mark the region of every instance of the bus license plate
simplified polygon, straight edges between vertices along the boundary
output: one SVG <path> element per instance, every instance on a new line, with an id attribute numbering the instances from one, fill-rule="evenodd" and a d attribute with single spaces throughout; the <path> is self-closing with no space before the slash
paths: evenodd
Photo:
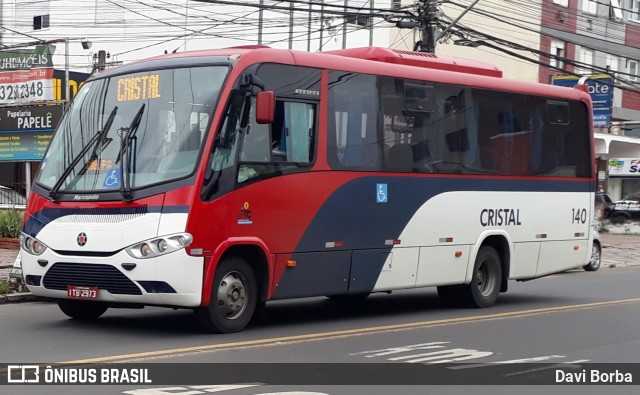
<path id="1" fill-rule="evenodd" d="M 88 287 L 68 285 L 67 288 L 67 293 L 69 298 L 78 299 L 97 299 L 98 293 L 98 287 Z"/>

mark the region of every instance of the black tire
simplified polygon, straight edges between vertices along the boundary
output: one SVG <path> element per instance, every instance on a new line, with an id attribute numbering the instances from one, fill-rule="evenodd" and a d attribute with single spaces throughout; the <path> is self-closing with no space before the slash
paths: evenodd
<path id="1" fill-rule="evenodd" d="M 601 247 L 598 242 L 594 241 L 592 248 L 592 254 L 589 263 L 582 267 L 586 271 L 597 271 L 601 265 Z"/>
<path id="2" fill-rule="evenodd" d="M 480 249 L 476 257 L 471 282 L 463 286 L 462 291 L 460 294 L 461 300 L 464 306 L 476 308 L 484 308 L 492 306 L 497 300 L 500 290 L 502 278 L 502 269 L 500 256 L 493 247 L 483 245 Z"/>
<path id="3" fill-rule="evenodd" d="M 64 314 L 72 318 L 85 321 L 89 321 L 97 319 L 106 312 L 108 308 L 104 303 L 92 301 L 75 300 L 67 299 L 58 299 L 57 302 L 59 308 Z"/>
<path id="4" fill-rule="evenodd" d="M 255 312 L 258 299 L 258 289 L 254 272 L 248 263 L 240 257 L 230 257 L 222 259 L 215 273 L 211 293 L 211 300 L 209 306 L 195 309 L 196 317 L 200 325 L 207 331 L 219 333 L 231 333 L 243 330 L 251 320 Z"/>

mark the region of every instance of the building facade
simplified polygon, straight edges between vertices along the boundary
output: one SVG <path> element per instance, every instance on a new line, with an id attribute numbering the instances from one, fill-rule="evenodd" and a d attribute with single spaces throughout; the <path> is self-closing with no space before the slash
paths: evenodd
<path id="1" fill-rule="evenodd" d="M 71 69 L 91 72 L 95 64 L 103 59 L 98 59 L 99 51 L 104 51 L 107 66 L 125 63 L 170 52 L 262 44 L 277 48 L 286 48 L 313 52 L 374 45 L 386 47 L 389 43 L 389 24 L 373 14 L 390 7 L 390 0 L 334 0 L 295 2 L 272 0 L 257 0 L 238 5 L 221 4 L 194 0 L 177 0 L 169 2 L 165 0 L 1 0 L 0 25 L 4 28 L 0 43 L 8 46 L 41 40 L 70 39 L 69 53 L 65 54 L 64 45 L 58 44 L 55 60 L 58 68 L 63 66 L 65 58 L 68 54 Z M 343 17 L 347 13 L 362 13 L 362 17 Z"/>
<path id="2" fill-rule="evenodd" d="M 608 190 L 615 201 L 632 195 L 640 197 L 640 184 L 633 179 L 636 174 L 624 174 L 617 172 L 610 177 L 610 163 L 628 162 L 630 158 L 640 158 L 640 0 L 519 0 L 503 1 L 489 0 L 477 2 L 456 24 L 451 30 L 459 33 L 445 36 L 436 46 L 436 54 L 466 58 L 492 63 L 502 69 L 506 78 L 561 85 L 557 80 L 567 79 L 576 84 L 579 76 L 593 76 L 592 80 L 611 80 L 612 85 L 602 85 L 610 94 L 606 122 L 594 123 L 598 176 L 598 189 Z M 474 0 L 459 0 L 448 4 L 443 2 L 441 20 L 445 24 L 458 17 Z M 398 41 L 400 46 L 408 41 L 412 44 L 419 37 L 414 31 L 413 40 Z M 410 6 L 414 1 L 403 0 L 401 5 Z"/>
<path id="3" fill-rule="evenodd" d="M 390 9 L 390 0 L 369 1 L 365 0 L 332 0 L 305 2 L 294 2 L 271 0 L 257 0 L 236 5 L 210 3 L 196 0 L 105 0 L 0 0 L 0 43 L 8 52 L 25 44 L 34 44 L 40 41 L 51 42 L 55 47 L 53 62 L 57 70 L 87 73 L 145 58 L 173 52 L 260 44 L 278 48 L 301 50 L 313 52 L 374 45 L 385 47 L 389 45 L 389 29 L 391 25 L 378 16 L 380 10 Z M 29 182 L 37 173 L 40 162 L 4 160 L 0 157 L 0 184 L 26 194 L 29 188 Z M 53 85 L 56 100 L 64 99 L 64 87 L 57 78 Z M 81 83 L 71 78 L 70 97 L 74 95 Z"/>

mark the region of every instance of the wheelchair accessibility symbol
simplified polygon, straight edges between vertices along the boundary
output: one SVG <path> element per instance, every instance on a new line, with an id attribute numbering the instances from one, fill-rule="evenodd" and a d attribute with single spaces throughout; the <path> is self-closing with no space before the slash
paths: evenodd
<path id="1" fill-rule="evenodd" d="M 379 203 L 387 203 L 388 201 L 387 184 L 377 184 L 376 189 L 376 202 Z"/>
<path id="2" fill-rule="evenodd" d="M 114 187 L 119 187 L 121 178 L 120 169 L 113 169 L 108 172 L 108 174 L 103 183 L 103 187 L 107 188 Z"/>

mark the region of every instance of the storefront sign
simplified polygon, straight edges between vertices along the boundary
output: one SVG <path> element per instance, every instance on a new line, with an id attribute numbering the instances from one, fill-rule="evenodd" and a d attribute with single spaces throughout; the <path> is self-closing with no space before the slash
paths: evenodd
<path id="1" fill-rule="evenodd" d="M 53 76 L 53 90 L 54 100 L 66 100 L 65 93 L 66 89 L 65 82 L 65 70 L 58 69 L 54 69 Z M 91 74 L 78 72 L 69 71 L 69 82 L 70 94 L 71 98 L 75 97 L 79 89 L 89 77 Z"/>
<path id="2" fill-rule="evenodd" d="M 622 176 L 640 176 L 640 158 L 625 158 L 623 159 L 611 159 L 608 161 L 609 171 L 609 177 Z"/>
<path id="3" fill-rule="evenodd" d="M 0 161 L 34 161 L 41 160 L 52 138 L 53 133 L 61 118 L 63 111 L 62 105 L 43 106 L 28 106 L 6 107 L 0 109 Z"/>
<path id="4" fill-rule="evenodd" d="M 0 51 L 0 104 L 21 103 L 54 99 L 53 90 L 53 63 L 52 56 L 56 47 L 52 45 L 41 45 L 31 49 L 13 49 L 5 51 Z"/>
<path id="5" fill-rule="evenodd" d="M 610 124 L 612 110 L 613 90 L 613 78 L 608 75 L 594 75 L 588 77 L 586 83 L 592 100 L 593 108 L 593 127 L 608 127 Z M 576 86 L 581 77 L 569 76 L 564 76 L 560 77 L 553 77 L 552 84 L 557 86 L 572 87 Z"/>

